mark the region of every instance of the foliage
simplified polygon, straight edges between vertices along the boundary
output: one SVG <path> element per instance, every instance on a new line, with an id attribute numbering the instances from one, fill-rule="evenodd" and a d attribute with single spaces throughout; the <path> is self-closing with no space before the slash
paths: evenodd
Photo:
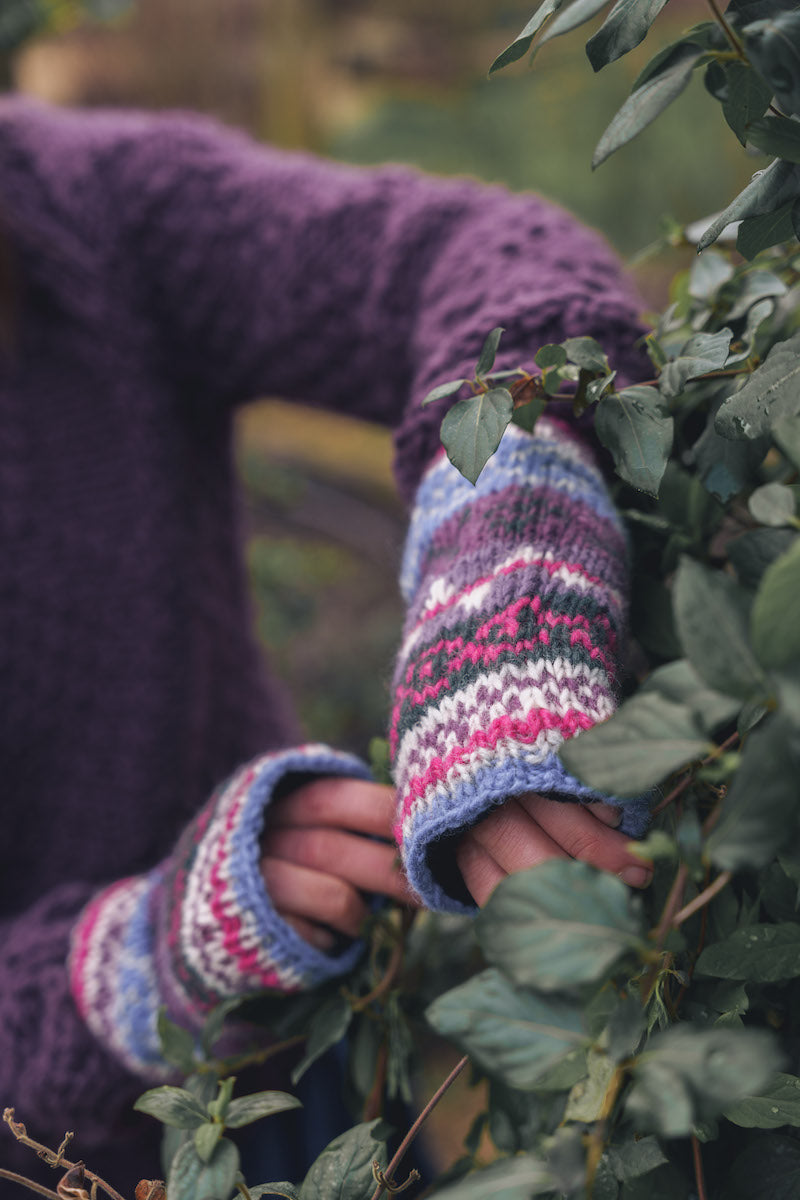
<path id="1" fill-rule="evenodd" d="M 4 0 L 0 9 L 0 53 L 6 54 L 14 50 L 32 36 L 52 32 L 60 32 L 87 20 L 112 20 L 130 9 L 132 0 Z"/>

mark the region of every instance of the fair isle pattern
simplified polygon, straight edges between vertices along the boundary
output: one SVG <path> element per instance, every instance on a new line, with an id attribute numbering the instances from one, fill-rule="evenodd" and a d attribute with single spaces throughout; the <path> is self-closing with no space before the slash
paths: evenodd
<path id="1" fill-rule="evenodd" d="M 541 418 L 533 436 L 511 426 L 474 488 L 441 455 L 423 480 L 416 499 L 401 579 L 409 611 L 395 678 L 390 738 L 398 793 L 397 835 L 410 881 L 430 907 L 462 912 L 464 905 L 437 880 L 428 858 L 432 843 L 470 824 L 507 796 L 532 790 L 575 801 L 604 799 L 567 774 L 556 753 L 562 742 L 613 713 L 619 636 L 625 624 L 626 545 L 622 527 L 589 451 L 559 422 Z M 642 832 L 647 816 L 646 800 L 627 802 L 621 828 L 632 835 Z"/>
<path id="2" fill-rule="evenodd" d="M 197 1031 L 210 1010 L 224 999 L 267 988 L 291 991 L 317 984 L 350 968 L 361 950 L 356 943 L 337 956 L 328 956 L 305 942 L 275 911 L 265 890 L 260 871 L 260 839 L 266 810 L 277 783 L 290 772 L 371 778 L 368 770 L 358 759 L 320 745 L 305 745 L 289 751 L 267 754 L 244 766 L 215 794 L 182 835 L 170 859 L 145 876 L 122 881 L 96 896 L 84 911 L 74 930 L 70 967 L 72 990 L 80 1011 L 93 1033 L 132 1070 L 150 1076 L 168 1077 L 169 1071 L 160 1056 L 156 1025 L 158 1009 L 164 1004 L 173 1019 Z"/>

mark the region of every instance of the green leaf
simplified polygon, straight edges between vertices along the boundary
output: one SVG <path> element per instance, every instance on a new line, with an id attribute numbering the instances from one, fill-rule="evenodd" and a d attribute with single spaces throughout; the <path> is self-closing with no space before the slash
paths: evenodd
<path id="1" fill-rule="evenodd" d="M 752 618 L 753 647 L 760 662 L 767 668 L 779 668 L 800 657 L 800 622 L 796 618 L 798 597 L 800 593 L 800 542 L 796 541 L 791 548 L 769 565 L 765 572 L 753 605 Z M 790 501 L 794 504 L 794 496 L 789 492 Z"/>
<path id="2" fill-rule="evenodd" d="M 545 0 L 521 32 L 508 47 L 497 56 L 489 68 L 489 75 L 524 57 L 530 48 L 535 36 L 551 15 L 559 11 L 564 0 Z"/>
<path id="3" fill-rule="evenodd" d="M 560 997 L 552 1002 L 534 994 L 516 991 L 505 977 L 496 969 L 488 969 L 470 979 L 464 984 L 438 997 L 425 1013 L 429 1023 L 443 1036 L 456 1042 L 489 1074 L 498 1076 L 510 1086 L 525 1090 L 535 1088 L 540 1077 L 572 1050 L 586 1042 L 579 1008 Z"/>
<path id="4" fill-rule="evenodd" d="M 793 1075 L 778 1073 L 768 1087 L 755 1094 L 748 1094 L 724 1110 L 724 1116 L 731 1122 L 742 1127 L 751 1128 L 774 1129 L 784 1125 L 800 1126 L 800 1079 Z"/>
<path id="5" fill-rule="evenodd" d="M 300 1188 L 299 1200 L 363 1200 L 374 1191 L 374 1178 L 372 1172 L 372 1162 L 377 1159 L 384 1168 L 387 1164 L 385 1143 L 377 1140 L 375 1133 L 383 1123 L 379 1118 L 355 1126 L 330 1142 L 311 1166 Z"/>
<path id="6" fill-rule="evenodd" d="M 559 14 L 548 27 L 544 36 L 540 39 L 539 46 L 556 37 L 568 33 L 593 17 L 606 6 L 609 0 L 574 0 L 571 4 Z"/>
<path id="7" fill-rule="evenodd" d="M 791 200 L 774 211 L 766 214 L 748 217 L 742 220 L 737 231 L 736 249 L 742 256 L 751 261 L 763 250 L 775 245 L 794 240 L 795 235 L 792 217 L 793 200 Z"/>
<path id="8" fill-rule="evenodd" d="M 766 154 L 796 163 L 800 163 L 800 123 L 782 116 L 769 115 L 750 121 L 747 128 L 748 140 Z"/>
<path id="9" fill-rule="evenodd" d="M 558 368 L 565 365 L 567 361 L 567 353 L 564 347 L 559 344 L 546 344 L 537 351 L 534 360 L 536 365 L 543 369 L 554 368 Z"/>
<path id="10" fill-rule="evenodd" d="M 705 947 L 696 963 L 697 974 L 720 978 L 762 983 L 772 983 L 800 976 L 800 926 L 792 921 L 773 924 L 753 924 L 738 928 L 725 940 Z"/>
<path id="11" fill-rule="evenodd" d="M 786 112 L 800 113 L 800 12 L 786 12 L 749 24 L 741 31 L 749 61 L 772 88 L 779 106 Z"/>
<path id="12" fill-rule="evenodd" d="M 554 859 L 528 870 L 510 875 L 501 881 L 475 921 L 476 934 L 487 961 L 502 970 L 518 986 L 545 991 L 562 990 L 600 978 L 620 956 L 641 944 L 641 922 L 629 890 L 620 879 L 597 871 L 580 861 Z"/>
<path id="13" fill-rule="evenodd" d="M 219 1080 L 217 1095 L 207 1105 L 207 1114 L 214 1119 L 225 1122 L 230 1103 L 235 1082 L 235 1077 L 229 1076 Z"/>
<path id="14" fill-rule="evenodd" d="M 647 1174 L 668 1161 L 655 1137 L 650 1135 L 609 1147 L 609 1162 L 617 1179 L 624 1182 Z"/>
<path id="15" fill-rule="evenodd" d="M 633 1085 L 627 1099 L 627 1112 L 641 1128 L 651 1128 L 668 1138 L 689 1134 L 696 1120 L 714 1117 L 733 1101 L 767 1085 L 778 1068 L 780 1057 L 770 1034 L 763 1030 L 706 1029 L 680 1024 L 652 1037 L 633 1068 Z"/>
<path id="16" fill-rule="evenodd" d="M 738 62 L 729 62 L 724 64 L 726 87 L 722 103 L 723 114 L 728 124 L 743 146 L 748 142 L 750 126 L 766 111 L 772 96 L 772 90 L 749 64 Z"/>
<path id="17" fill-rule="evenodd" d="M 220 1122 L 206 1121 L 195 1130 L 193 1139 L 196 1152 L 202 1162 L 209 1163 L 212 1155 L 223 1134 L 223 1126 Z"/>
<path id="18" fill-rule="evenodd" d="M 256 1185 L 246 1185 L 251 1200 L 261 1200 L 261 1196 L 277 1196 L 285 1200 L 300 1200 L 300 1190 L 294 1184 L 284 1181 L 267 1183 Z"/>
<path id="19" fill-rule="evenodd" d="M 574 1085 L 570 1092 L 564 1114 L 563 1120 L 590 1123 L 601 1118 L 607 1090 L 616 1069 L 613 1060 L 601 1050 L 593 1048 L 589 1050 L 588 1061 L 589 1074 Z"/>
<path id="20" fill-rule="evenodd" d="M 435 1193 L 436 1200 L 489 1200 L 527 1200 L 531 1197 L 553 1192 L 554 1181 L 545 1163 L 529 1155 L 502 1159 L 470 1174 L 456 1184 Z"/>
<path id="21" fill-rule="evenodd" d="M 446 414 L 441 424 L 441 439 L 451 462 L 471 483 L 475 484 L 488 459 L 495 453 L 505 430 L 511 419 L 513 408 L 513 400 L 509 391 L 503 388 L 495 388 L 486 392 L 458 401 Z"/>
<path id="22" fill-rule="evenodd" d="M 766 1133 L 753 1140 L 734 1161 L 725 1184 L 725 1195 L 731 1200 L 796 1200 L 800 1192 L 800 1146 L 796 1140 L 778 1134 Z"/>
<path id="23" fill-rule="evenodd" d="M 690 270 L 688 294 L 693 298 L 710 302 L 721 288 L 734 274 L 734 267 L 727 256 L 715 250 L 711 250 L 706 254 L 696 257 Z"/>
<path id="24" fill-rule="evenodd" d="M 783 418 L 795 418 L 800 410 L 800 332 L 789 339 L 775 344 L 770 350 L 763 364 L 752 373 L 743 387 L 723 403 L 716 417 L 715 427 L 722 436 L 730 438 L 754 438 L 769 434 L 774 423 Z"/>
<path id="25" fill-rule="evenodd" d="M 586 52 L 593 69 L 597 71 L 630 51 L 642 42 L 655 19 L 668 0 L 617 0 L 602 26 L 587 42 Z"/>
<path id="26" fill-rule="evenodd" d="M 613 717 L 566 742 L 559 749 L 559 755 L 570 773 L 597 791 L 621 799 L 638 796 L 690 761 L 704 756 L 710 751 L 710 742 L 693 713 L 687 706 L 676 704 L 653 692 L 634 696 L 623 704 Z"/>
<path id="27" fill-rule="evenodd" d="M 726 362 L 733 333 L 726 327 L 718 332 L 711 334 L 703 333 L 697 334 L 686 342 L 677 358 L 667 363 L 659 377 L 659 389 L 664 397 L 671 398 L 679 394 L 689 380 L 721 368 Z"/>
<path id="28" fill-rule="evenodd" d="M 267 1116 L 303 1106 L 301 1101 L 290 1094 L 280 1091 L 260 1091 L 232 1100 L 229 1106 L 225 1121 L 227 1128 L 238 1128 Z"/>
<path id="29" fill-rule="evenodd" d="M 680 563 L 673 588 L 673 606 L 678 632 L 685 654 L 698 674 L 715 690 L 745 699 L 766 690 L 766 678 L 749 642 L 749 598 L 742 588 L 725 573 L 708 568 L 685 556 Z"/>
<path id="30" fill-rule="evenodd" d="M 705 686 L 689 662 L 682 659 L 658 668 L 649 675 L 640 689 L 640 695 L 655 692 L 674 703 L 687 706 L 697 718 L 702 728 L 710 734 L 720 725 L 731 720 L 739 711 L 740 703 L 729 696 Z"/>
<path id="31" fill-rule="evenodd" d="M 221 1035 L 224 1022 L 231 1013 L 243 1003 L 243 996 L 230 997 L 215 1007 L 206 1019 L 201 1032 L 200 1039 L 202 1047 L 206 1054 L 211 1056 L 214 1045 Z"/>
<path id="32" fill-rule="evenodd" d="M 573 363 L 579 367 L 591 372 L 608 372 L 608 360 L 602 348 L 594 338 L 590 337 L 567 338 L 563 344 L 569 362 Z"/>
<path id="33" fill-rule="evenodd" d="M 784 282 L 773 272 L 759 269 L 750 269 L 737 279 L 737 288 L 732 305 L 727 314 L 727 320 L 736 320 L 747 313 L 750 308 L 761 300 L 775 298 L 786 294 L 787 288 Z M 697 261 L 701 261 L 711 252 L 707 252 Z"/>
<path id="34" fill-rule="evenodd" d="M 720 435 L 715 428 L 716 406 L 712 406 L 705 429 L 692 448 L 691 455 L 703 484 L 709 492 L 724 502 L 748 487 L 760 480 L 759 468 L 769 447 L 769 440 L 764 437 L 748 440 L 732 440 Z"/>
<path id="35" fill-rule="evenodd" d="M 791 488 L 779 483 L 769 483 L 755 490 L 751 495 L 748 502 L 749 511 L 756 521 L 763 525 L 773 527 L 784 527 L 794 522 L 796 509 L 795 498 Z"/>
<path id="36" fill-rule="evenodd" d="M 421 403 L 423 408 L 424 407 L 440 399 L 454 394 L 459 391 L 462 386 L 469 381 L 465 379 L 458 379 L 446 382 L 435 387 L 427 393 Z"/>
<path id="37" fill-rule="evenodd" d="M 792 731 L 790 723 L 781 713 L 764 720 L 748 735 L 741 762 L 722 804 L 722 815 L 707 840 L 707 851 L 712 860 L 723 869 L 765 866 L 778 850 L 791 839 L 796 825 L 797 781 L 798 762 L 791 743 Z"/>
<path id="38" fill-rule="evenodd" d="M 541 396 L 535 398 L 527 403 L 514 408 L 512 416 L 512 422 L 528 432 L 533 432 L 536 422 L 543 412 L 545 405 L 545 398 Z"/>
<path id="39" fill-rule="evenodd" d="M 503 327 L 495 327 L 487 336 L 483 344 L 475 370 L 475 380 L 481 380 L 490 370 L 494 363 L 500 339 L 505 331 Z"/>
<path id="40" fill-rule="evenodd" d="M 175 1066 L 184 1074 L 190 1074 L 196 1069 L 195 1042 L 193 1035 L 187 1030 L 178 1025 L 167 1016 L 166 1010 L 163 1006 L 158 1010 L 157 1023 L 157 1031 L 161 1052 L 166 1061 Z"/>
<path id="41" fill-rule="evenodd" d="M 626 144 L 654 120 L 687 86 L 695 67 L 704 53 L 697 45 L 689 43 L 678 46 L 660 67 L 657 73 L 649 77 L 626 101 L 615 116 L 602 136 L 592 158 L 592 167 L 596 168 L 620 147 Z"/>
<path id="42" fill-rule="evenodd" d="M 748 531 L 730 543 L 728 549 L 728 556 L 743 586 L 755 590 L 758 586 L 768 566 L 791 547 L 797 540 L 797 536 L 787 529 L 762 528 Z"/>
<path id="43" fill-rule="evenodd" d="M 234 1190 L 236 1177 L 239 1167 L 239 1156 L 236 1146 L 228 1139 L 222 1138 L 217 1145 L 209 1162 L 205 1164 L 199 1157 L 192 1141 L 182 1146 L 173 1159 L 167 1181 L 167 1194 L 171 1200 L 228 1200 Z"/>
<path id="44" fill-rule="evenodd" d="M 602 443 L 613 455 L 617 474 L 636 488 L 651 495 L 657 495 L 673 440 L 673 419 L 667 412 L 656 389 L 644 386 L 635 386 L 605 395 L 598 403 L 595 420 L 596 433 Z"/>
<path id="45" fill-rule="evenodd" d="M 134 1109 L 148 1114 L 170 1126 L 181 1129 L 194 1129 L 207 1120 L 207 1111 L 188 1090 L 168 1085 L 164 1085 L 147 1091 L 134 1102 Z"/>
<path id="46" fill-rule="evenodd" d="M 347 1032 L 353 1015 L 351 1005 L 342 993 L 336 992 L 316 1012 L 312 1020 L 303 1058 L 293 1069 L 291 1075 L 291 1082 L 295 1086 L 312 1064 L 327 1050 L 341 1041 Z"/>
<path id="47" fill-rule="evenodd" d="M 776 419 L 773 423 L 771 432 L 773 439 L 788 459 L 796 469 L 800 470 L 800 422 L 796 418 L 795 414 Z"/>
<path id="48" fill-rule="evenodd" d="M 777 158 L 762 171 L 756 173 L 750 182 L 704 232 L 696 245 L 699 253 L 716 240 L 728 224 L 744 218 L 773 212 L 797 193 L 798 187 L 797 167 Z"/>

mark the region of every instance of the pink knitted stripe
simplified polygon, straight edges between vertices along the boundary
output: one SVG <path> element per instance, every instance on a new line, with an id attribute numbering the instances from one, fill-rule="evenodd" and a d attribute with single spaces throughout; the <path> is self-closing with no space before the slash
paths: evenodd
<path id="1" fill-rule="evenodd" d="M 471 583 L 450 598 L 425 611 L 414 627 L 415 630 L 420 628 L 428 621 L 458 603 L 461 599 L 480 587 L 496 579 L 526 568 L 541 568 L 551 575 L 562 569 L 566 569 L 570 572 L 577 575 L 593 585 L 607 589 L 600 577 L 588 574 L 580 564 L 564 560 L 553 560 L 542 558 L 529 559 L 531 560 L 520 559 L 485 576 Z"/>
<path id="2" fill-rule="evenodd" d="M 444 758 L 434 757 L 424 772 L 410 778 L 403 800 L 399 821 L 395 829 L 395 836 L 401 841 L 402 823 L 416 801 L 423 797 L 426 791 L 444 781 L 453 767 L 467 763 L 470 757 L 478 749 L 495 750 L 499 741 L 506 739 L 525 744 L 535 742 L 542 732 L 548 730 L 558 730 L 565 740 L 575 735 L 578 731 L 590 728 L 595 722 L 585 714 L 574 709 L 568 709 L 562 714 L 557 714 L 547 709 L 533 708 L 524 718 L 513 718 L 507 715 L 496 718 L 486 729 L 476 731 L 464 745 L 455 746 Z"/>

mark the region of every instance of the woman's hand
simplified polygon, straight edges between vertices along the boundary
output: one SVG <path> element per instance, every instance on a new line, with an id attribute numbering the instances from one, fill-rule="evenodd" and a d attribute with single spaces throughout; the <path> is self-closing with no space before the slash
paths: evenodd
<path id="1" fill-rule="evenodd" d="M 391 832 L 395 811 L 395 793 L 391 787 L 349 778 L 321 777 L 296 788 L 269 808 L 262 846 L 261 871 L 275 909 L 306 941 L 325 952 L 334 948 L 338 934 L 356 938 L 369 911 L 366 893 L 379 894 L 405 904 L 417 905 L 403 874 Z"/>
<path id="2" fill-rule="evenodd" d="M 512 798 L 480 820 L 459 839 L 456 851 L 457 862 L 467 888 L 477 904 L 483 906 L 501 879 L 507 875 L 553 858 L 576 858 L 619 875 L 627 883 L 636 887 L 646 887 L 652 876 L 652 868 L 625 849 L 632 839 L 612 828 L 620 819 L 620 810 L 605 804 L 584 805 L 553 800 L 531 793 Z"/>

